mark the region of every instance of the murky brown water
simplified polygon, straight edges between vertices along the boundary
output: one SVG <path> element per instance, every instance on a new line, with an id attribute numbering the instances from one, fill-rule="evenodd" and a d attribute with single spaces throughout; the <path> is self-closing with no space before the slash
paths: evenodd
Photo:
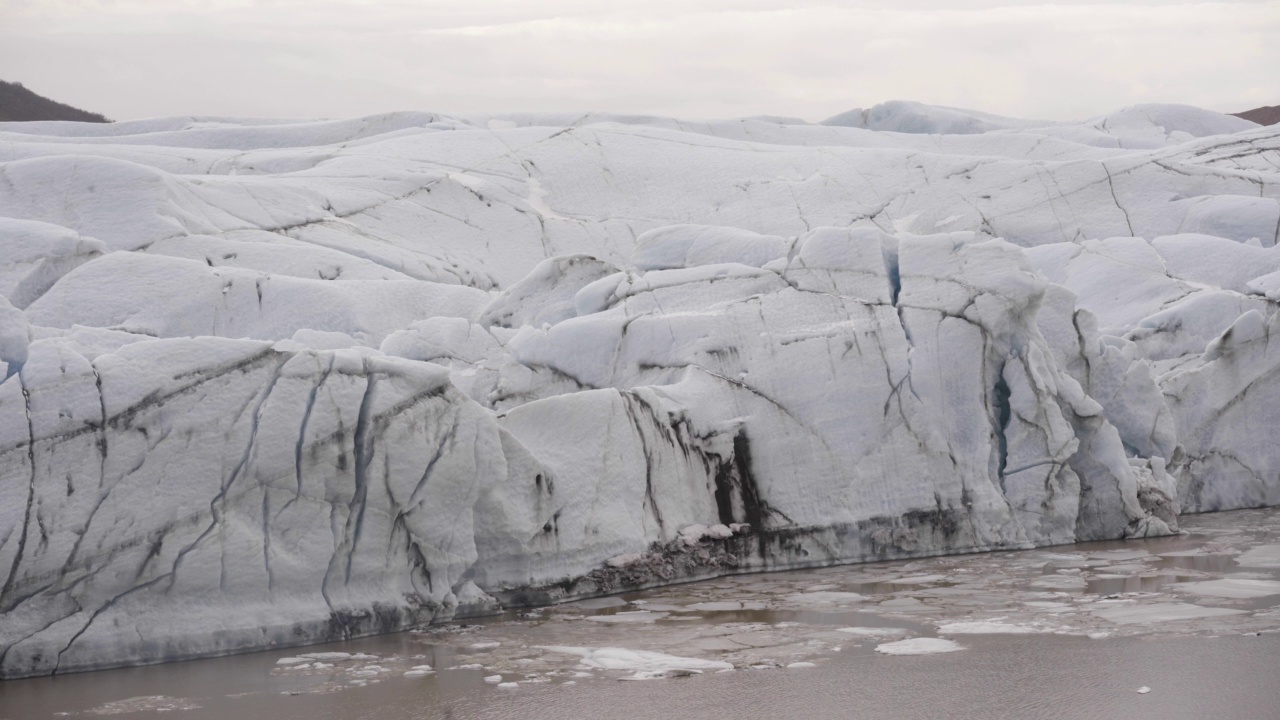
<path id="1" fill-rule="evenodd" d="M 194 720 L 412 718 L 939 718 L 1280 718 L 1280 509 L 1187 517 L 1188 536 L 734 577 L 506 615 L 478 622 L 328 645 L 156 666 L 0 683 L 0 720 L 64 717 L 177 718 Z M 963 649 L 943 654 L 908 656 L 881 654 L 876 647 L 908 637 L 951 639 Z M 712 662 L 694 675 L 629 683 L 617 679 L 691 673 L 666 667 L 680 662 Z M 648 651 L 655 666 L 627 666 Z"/>

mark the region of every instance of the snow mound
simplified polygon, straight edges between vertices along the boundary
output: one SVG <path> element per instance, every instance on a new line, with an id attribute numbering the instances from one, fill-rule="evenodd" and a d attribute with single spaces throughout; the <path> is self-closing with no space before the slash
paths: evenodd
<path id="1" fill-rule="evenodd" d="M 905 101 L 890 101 L 865 109 L 853 109 L 822 121 L 821 125 L 859 128 L 880 131 L 920 134 L 976 134 L 1008 129 L 1051 125 L 1053 123 L 1016 119 L 974 111 Z"/>
<path id="2" fill-rule="evenodd" d="M 1159 148 L 1200 138 L 1232 134 L 1257 129 L 1258 125 L 1242 118 L 1184 105 L 1168 104 L 1148 104 L 1131 106 L 1107 115 L 1079 122 L 1054 122 L 1018 119 L 969 110 L 904 101 L 890 101 L 865 109 L 850 110 L 822 121 L 823 126 L 854 128 L 886 132 L 933 135 L 971 135 L 991 133 L 1019 133 L 1040 134 L 1088 145 L 1130 148 Z"/>
<path id="3" fill-rule="evenodd" d="M 1230 134 L 1259 128 L 1257 124 L 1242 118 L 1206 110 L 1191 106 L 1174 104 L 1144 104 L 1128 107 L 1093 121 L 1095 125 L 1106 128 L 1111 133 L 1135 131 L 1142 132 L 1158 130 L 1173 139 L 1180 140 Z"/>

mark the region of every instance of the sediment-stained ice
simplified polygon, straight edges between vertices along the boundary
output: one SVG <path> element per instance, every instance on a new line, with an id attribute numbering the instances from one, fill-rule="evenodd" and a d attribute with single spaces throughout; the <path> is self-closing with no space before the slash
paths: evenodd
<path id="1" fill-rule="evenodd" d="M 896 102 L 816 124 L 756 119 L 701 123 L 603 114 L 458 117 L 413 112 L 325 122 L 167 119 L 110 124 L 0 124 L 0 434 L 0 677 L 35 675 L 339 639 L 473 614 L 738 572 L 1170 534 L 1182 512 L 1280 504 L 1280 459 L 1268 429 L 1280 425 L 1280 312 L 1280 131 L 1194 108 L 1144 105 L 1081 123 L 1044 123 Z M 790 590 L 786 602 L 856 613 L 862 593 L 831 589 Z M 601 616 L 594 624 L 673 621 L 689 613 L 655 607 Z M 1054 574 L 1035 581 L 1047 593 L 1079 589 L 1081 577 Z M 939 578 L 886 578 L 894 586 L 931 588 Z M 747 601 L 687 612 L 752 612 Z M 892 598 L 896 612 L 919 612 L 918 599 Z"/>

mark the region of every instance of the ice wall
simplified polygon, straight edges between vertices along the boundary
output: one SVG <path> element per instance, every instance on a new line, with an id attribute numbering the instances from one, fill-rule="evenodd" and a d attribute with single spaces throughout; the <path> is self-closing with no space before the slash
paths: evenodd
<path id="1" fill-rule="evenodd" d="M 1268 432 L 1280 419 L 1279 356 L 1270 343 L 1280 300 L 1280 132 L 1180 106 L 1136 107 L 1087 123 L 1053 125 L 901 103 L 822 125 L 754 120 L 702 123 L 608 115 L 457 118 L 417 113 L 318 123 L 159 120 L 101 126 L 0 126 L 9 156 L 0 168 L 0 677 L 46 674 L 350 637 L 490 610 L 730 572 L 1160 534 L 1176 529 L 1178 513 L 1280 503 L 1280 460 Z"/>

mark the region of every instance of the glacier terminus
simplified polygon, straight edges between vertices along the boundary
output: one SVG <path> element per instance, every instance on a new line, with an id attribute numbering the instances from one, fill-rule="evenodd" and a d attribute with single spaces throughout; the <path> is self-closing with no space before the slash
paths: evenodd
<path id="1" fill-rule="evenodd" d="M 1080 123 L 1045 123 L 896 101 L 814 124 L 777 117 L 704 122 L 598 113 L 461 116 L 408 112 L 329 122 L 186 117 L 112 123 L 0 123 L 0 678 L 26 677 L 344 639 L 518 607 L 736 573 L 1173 534 L 1183 514 L 1280 505 L 1280 340 L 1280 175 L 1280 129 L 1182 105 L 1140 105 Z"/>

